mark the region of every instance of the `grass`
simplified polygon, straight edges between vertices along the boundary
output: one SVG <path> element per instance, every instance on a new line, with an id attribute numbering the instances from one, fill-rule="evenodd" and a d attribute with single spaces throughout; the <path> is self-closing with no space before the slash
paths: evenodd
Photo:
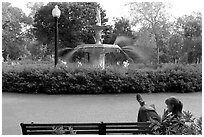
<path id="1" fill-rule="evenodd" d="M 19 124 L 22 122 L 28 123 L 33 122 L 43 123 L 72 122 L 100 122 L 102 121 L 107 122 L 132 121 L 136 121 L 139 105 L 135 98 L 135 94 L 128 94 L 94 95 L 47 95 L 39 94 L 33 95 L 29 94 L 3 93 L 2 96 L 2 130 L 3 135 L 21 135 L 21 129 Z M 165 107 L 164 100 L 170 96 L 177 96 L 184 104 L 184 110 L 189 110 L 196 117 L 200 117 L 202 114 L 202 92 L 181 94 L 175 93 L 168 93 L 142 94 L 144 100 L 151 104 L 155 104 L 157 110 L 160 115 L 162 114 Z"/>

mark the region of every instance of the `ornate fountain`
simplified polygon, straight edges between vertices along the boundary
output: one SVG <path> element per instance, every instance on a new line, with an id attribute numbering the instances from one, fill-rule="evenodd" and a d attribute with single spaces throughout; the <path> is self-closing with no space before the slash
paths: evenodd
<path id="1" fill-rule="evenodd" d="M 68 58 L 70 58 L 74 53 L 78 51 L 84 51 L 82 52 L 86 53 L 86 57 L 88 61 L 88 63 L 92 65 L 94 67 L 102 68 L 103 69 L 105 68 L 106 56 L 107 53 L 122 52 L 127 58 L 127 59 L 129 58 L 127 54 L 125 54 L 119 46 L 114 44 L 103 44 L 102 41 L 102 32 L 103 30 L 108 28 L 108 26 L 104 25 L 101 24 L 101 18 L 100 11 L 97 7 L 96 14 L 96 22 L 97 22 L 95 26 L 93 27 L 95 31 L 95 38 L 94 38 L 96 43 L 94 44 L 83 44 L 79 45 L 73 50 L 69 53 Z"/>

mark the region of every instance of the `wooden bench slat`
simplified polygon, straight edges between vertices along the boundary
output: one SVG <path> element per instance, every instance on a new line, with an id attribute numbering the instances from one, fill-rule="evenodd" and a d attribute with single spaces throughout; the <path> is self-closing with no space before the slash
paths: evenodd
<path id="1" fill-rule="evenodd" d="M 151 123 L 147 122 L 124 122 L 122 123 L 104 123 L 107 125 L 141 125 L 139 126 L 145 125 L 149 125 Z"/>
<path id="2" fill-rule="evenodd" d="M 56 135 L 56 132 L 52 131 L 39 131 L 37 132 L 33 131 L 29 132 L 31 131 L 27 132 L 28 135 L 47 135 L 51 134 Z M 98 134 L 98 131 L 96 130 L 82 130 L 80 131 L 76 131 L 76 134 Z M 66 131 L 62 134 L 70 134 L 70 132 L 68 131 Z"/>
<path id="3" fill-rule="evenodd" d="M 51 127 L 28 127 L 25 129 L 30 130 L 53 130 L 53 128 Z"/>
<path id="4" fill-rule="evenodd" d="M 28 127 L 25 129 L 30 130 L 52 130 L 54 129 L 50 126 L 51 127 Z M 70 127 L 74 129 L 72 130 L 86 130 L 90 129 L 91 130 L 95 130 L 99 128 L 97 127 L 80 127 L 76 126 L 78 127 Z M 63 128 L 67 128 L 69 127 L 65 127 Z"/>
<path id="5" fill-rule="evenodd" d="M 51 126 L 49 125 L 56 126 L 76 126 L 74 125 L 79 126 L 92 126 L 96 125 L 96 126 L 100 123 L 45 123 L 47 124 L 43 123 L 33 123 L 29 124 L 23 124 L 26 126 Z"/>
<path id="6" fill-rule="evenodd" d="M 35 132 L 29 131 L 28 130 L 27 135 L 45 135 L 48 134 L 46 135 L 53 134 L 53 131 L 41 131 Z"/>
<path id="7" fill-rule="evenodd" d="M 149 127 L 142 127 L 136 126 L 138 127 L 133 126 L 129 127 L 123 126 L 110 126 L 112 127 L 107 126 L 106 129 L 149 129 Z M 51 127 L 28 127 L 25 129 L 30 130 L 51 130 L 54 128 L 50 126 Z M 70 127 L 73 128 L 75 130 L 92 129 L 98 129 L 98 127 Z M 67 128 L 69 127 L 65 127 L 63 128 Z"/>
<path id="8" fill-rule="evenodd" d="M 112 130 L 110 131 L 106 131 L 107 135 L 109 133 L 130 133 L 137 134 L 144 133 L 148 133 L 148 131 L 144 130 L 123 130 L 125 131 L 121 130 Z"/>
<path id="9" fill-rule="evenodd" d="M 76 134 L 98 134 L 100 132 L 98 130 L 94 130 L 90 131 L 85 130 L 83 131 L 77 131 Z"/>
<path id="10" fill-rule="evenodd" d="M 113 127 L 106 127 L 106 129 L 135 129 L 139 130 L 144 129 L 150 129 L 147 127 L 121 127 L 115 126 Z"/>
<path id="11" fill-rule="evenodd" d="M 106 127 L 149 127 L 149 125 L 106 125 Z"/>
<path id="12" fill-rule="evenodd" d="M 100 128 L 96 127 L 73 127 L 73 130 L 98 130 Z"/>
<path id="13" fill-rule="evenodd" d="M 125 131 L 129 130 L 136 131 L 150 131 L 147 129 L 136 129 L 126 128 L 124 129 L 106 129 L 106 131 Z"/>

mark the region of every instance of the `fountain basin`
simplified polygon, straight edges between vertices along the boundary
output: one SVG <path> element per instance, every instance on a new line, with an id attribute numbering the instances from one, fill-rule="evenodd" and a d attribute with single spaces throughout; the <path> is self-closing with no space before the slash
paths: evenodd
<path id="1" fill-rule="evenodd" d="M 117 45 L 107 44 L 82 44 L 80 45 L 79 45 L 75 48 L 71 54 L 75 54 L 76 52 L 76 55 L 78 51 L 84 51 L 82 52 L 86 53 L 86 57 L 88 61 L 88 63 L 92 65 L 94 67 L 99 67 L 103 69 L 105 68 L 105 66 L 106 54 L 109 53 L 114 52 L 112 53 L 120 52 L 124 53 L 121 48 Z"/>
<path id="2" fill-rule="evenodd" d="M 92 53 L 93 51 L 103 53 L 118 52 L 122 49 L 117 45 L 107 44 L 81 44 L 83 45 L 79 45 L 75 48 L 78 49 L 83 49 L 85 52 Z"/>

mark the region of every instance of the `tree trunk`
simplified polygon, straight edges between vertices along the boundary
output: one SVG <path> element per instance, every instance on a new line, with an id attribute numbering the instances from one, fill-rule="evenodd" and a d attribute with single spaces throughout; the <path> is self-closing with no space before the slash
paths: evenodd
<path id="1" fill-rule="evenodd" d="M 159 46 L 157 44 L 157 63 L 160 64 L 160 60 L 159 53 Z"/>
<path id="2" fill-rule="evenodd" d="M 160 49 L 159 48 L 159 42 L 158 38 L 157 31 L 155 28 L 156 23 L 153 23 L 151 22 L 152 27 L 154 35 L 155 35 L 155 39 L 157 50 L 157 64 L 160 64 L 160 60 L 159 53 Z"/>
<path id="3" fill-rule="evenodd" d="M 155 38 L 157 50 L 157 64 L 160 64 L 160 58 L 159 54 L 160 50 L 159 48 L 158 37 L 156 33 L 155 34 Z"/>

